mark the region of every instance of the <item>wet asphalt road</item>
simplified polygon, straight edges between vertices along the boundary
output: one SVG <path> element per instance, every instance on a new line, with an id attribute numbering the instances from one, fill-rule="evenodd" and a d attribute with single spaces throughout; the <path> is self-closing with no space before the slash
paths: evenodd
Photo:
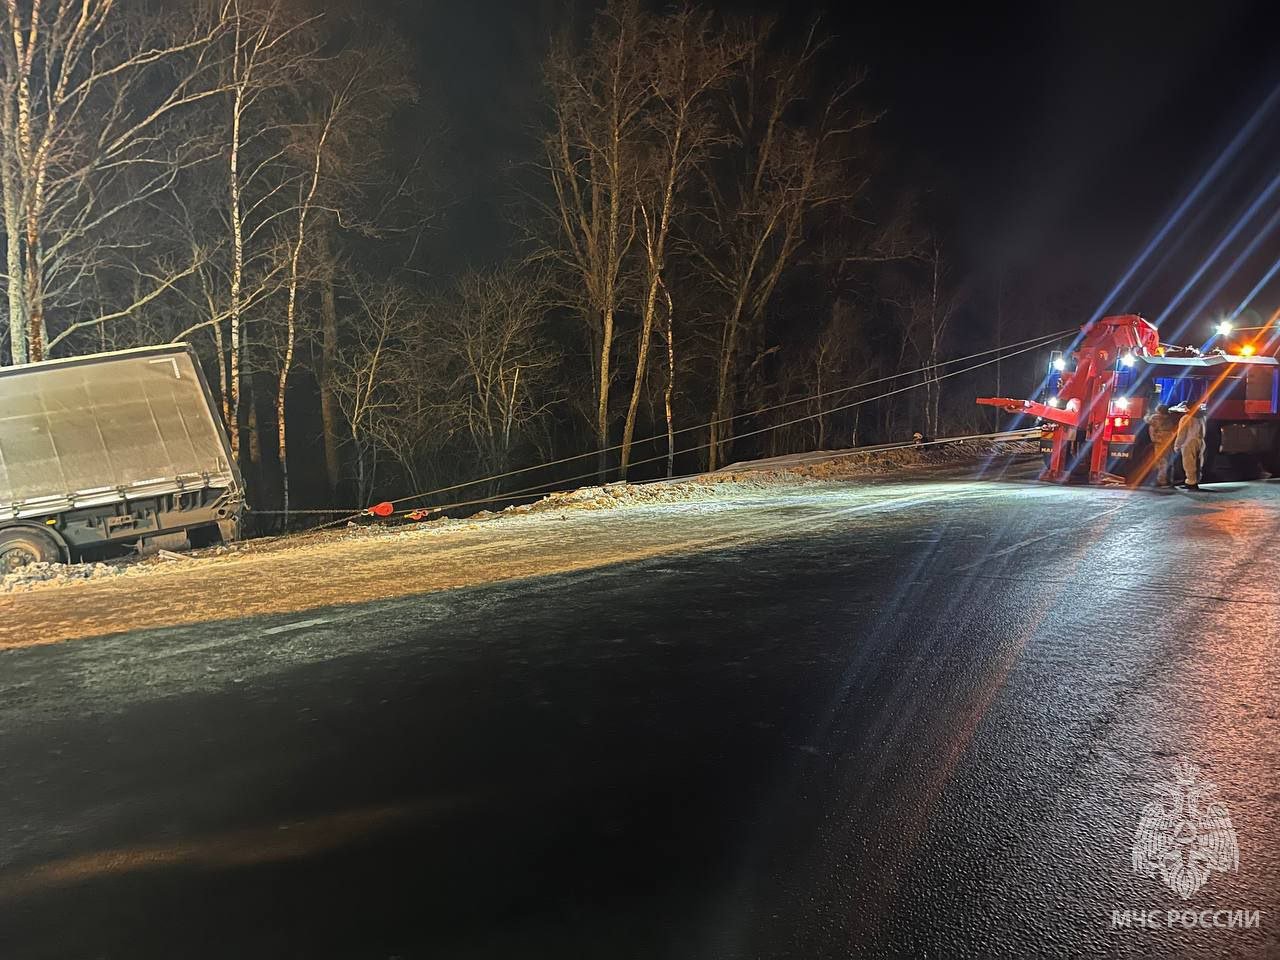
<path id="1" fill-rule="evenodd" d="M 153 630 L 0 654 L 0 957 L 815 958 L 819 957 L 1280 956 L 1280 490 L 1274 482 L 1226 487 L 1199 496 L 924 481 L 758 506 L 761 537 L 614 566 L 300 615 Z M 1129 862 L 1141 812 L 1180 755 L 1197 762 L 1233 819 L 1240 870 L 1216 873 L 1186 901 Z M 1168 909 L 1260 911 L 1258 927 L 1200 929 L 1166 925 Z M 1115 928 L 1113 910 L 1159 911 L 1156 929 Z"/>

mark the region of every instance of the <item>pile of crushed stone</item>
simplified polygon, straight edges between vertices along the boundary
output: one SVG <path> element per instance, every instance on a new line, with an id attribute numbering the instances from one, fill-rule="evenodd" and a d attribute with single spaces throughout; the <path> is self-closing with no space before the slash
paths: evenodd
<path id="1" fill-rule="evenodd" d="M 925 446 L 861 452 L 852 451 L 803 455 L 763 462 L 758 466 L 748 465 L 686 479 L 635 484 L 619 482 L 554 493 L 534 503 L 507 507 L 501 514 L 521 514 L 572 509 L 600 510 L 623 506 L 638 506 L 696 502 L 719 498 L 731 493 L 764 491 L 775 484 L 833 481 L 890 474 L 911 467 L 969 465 L 989 457 L 1003 461 L 1039 453 L 1037 440 L 1001 441 L 975 440 Z M 470 519 L 484 519 L 496 515 L 484 510 Z"/>
<path id="2" fill-rule="evenodd" d="M 836 457 L 798 465 L 789 471 L 803 476 L 826 479 L 837 479 L 879 475 L 911 467 L 944 466 L 975 463 L 989 457 L 1003 460 L 1039 454 L 1039 440 L 1024 440 L 996 442 L 986 440 L 962 441 L 925 447 L 905 447 L 886 450 L 843 454 Z"/>
<path id="3" fill-rule="evenodd" d="M 777 480 L 777 476 L 761 472 L 753 474 L 712 475 L 676 481 L 661 481 L 638 484 L 625 482 L 616 482 L 600 486 L 591 486 L 551 494 L 535 503 L 508 507 L 503 514 L 537 513 L 570 509 L 581 510 L 594 510 L 625 506 L 657 505 L 711 500 L 725 495 L 728 485 L 745 491 L 764 490 Z"/>
<path id="4" fill-rule="evenodd" d="M 96 563 L 62 564 L 58 563 L 38 562 L 29 564 L 5 575 L 0 581 L 0 592 L 13 592 L 31 588 L 41 584 L 54 584 L 85 580 L 94 580 L 117 576 L 125 572 L 125 567 L 116 564 Z"/>

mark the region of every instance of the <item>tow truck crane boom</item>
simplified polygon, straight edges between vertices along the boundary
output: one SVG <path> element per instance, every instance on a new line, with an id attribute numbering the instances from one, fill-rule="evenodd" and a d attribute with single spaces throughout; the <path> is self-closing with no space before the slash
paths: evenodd
<path id="1" fill-rule="evenodd" d="M 979 404 L 999 407 L 1011 413 L 1025 413 L 1062 425 L 1056 434 L 1052 455 L 1043 479 L 1064 480 L 1070 470 L 1066 460 L 1070 428 L 1083 429 L 1091 450 L 1089 477 L 1091 483 L 1115 483 L 1124 481 L 1106 471 L 1106 445 L 1100 442 L 1110 425 L 1108 419 L 1116 386 L 1116 362 L 1124 357 L 1155 356 L 1161 352 L 1157 328 L 1137 314 L 1105 317 L 1082 327 L 1081 340 L 1076 352 L 1076 369 L 1064 377 L 1059 395 L 1060 407 L 1034 401 L 1005 398 L 978 398 Z"/>

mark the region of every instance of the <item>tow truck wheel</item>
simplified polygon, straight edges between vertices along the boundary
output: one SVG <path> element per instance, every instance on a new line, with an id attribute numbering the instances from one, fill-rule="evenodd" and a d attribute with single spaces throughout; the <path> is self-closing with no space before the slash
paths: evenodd
<path id="1" fill-rule="evenodd" d="M 11 573 L 28 564 L 40 562 L 55 563 L 63 560 L 61 549 L 53 538 L 36 529 L 13 528 L 0 531 L 0 576 Z"/>

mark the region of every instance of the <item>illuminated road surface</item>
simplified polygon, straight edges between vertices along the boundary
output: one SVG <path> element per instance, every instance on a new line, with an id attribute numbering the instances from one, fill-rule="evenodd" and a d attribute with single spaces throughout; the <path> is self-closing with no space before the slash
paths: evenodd
<path id="1" fill-rule="evenodd" d="M 1280 944 L 1280 484 L 1257 483 L 1190 496 L 924 480 L 785 492 L 747 502 L 544 518 L 563 551 L 610 562 L 549 565 L 556 572 L 464 588 L 7 650 L 0 657 L 0 957 L 799 958 L 904 955 L 944 957 L 1120 956 L 1277 957 Z M 1201 766 L 1197 786 L 1212 782 L 1237 838 L 1239 871 L 1216 871 L 1186 900 L 1130 862 L 1142 813 L 1183 755 Z M 100 593 L 50 590 L 8 616 L 89 617 Z M 140 580 L 127 602 L 181 606 L 181 590 Z M 510 538 L 502 552 L 553 551 L 547 540 Z"/>

